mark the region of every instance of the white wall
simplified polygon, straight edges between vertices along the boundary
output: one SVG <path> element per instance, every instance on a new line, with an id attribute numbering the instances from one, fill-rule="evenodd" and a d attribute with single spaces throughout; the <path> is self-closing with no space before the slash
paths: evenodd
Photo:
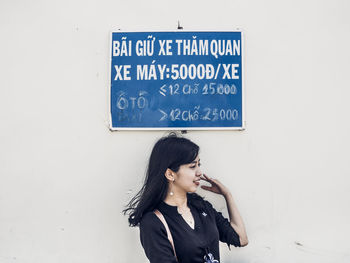
<path id="1" fill-rule="evenodd" d="M 150 150 L 154 142 L 166 132 L 110 132 L 108 128 L 109 74 L 109 49 L 110 31 L 120 28 L 124 30 L 163 30 L 176 29 L 178 19 L 187 30 L 234 29 L 238 27 L 245 31 L 245 77 L 247 129 L 243 131 L 190 131 L 187 136 L 200 145 L 203 168 L 208 174 L 219 179 L 230 187 L 245 221 L 250 241 L 248 247 L 227 249 L 221 246 L 222 262 L 259 263 L 333 263 L 350 261 L 350 246 L 349 177 L 350 173 L 349 156 L 350 142 L 349 103 L 350 35 L 349 0 L 232 1 L 163 1 L 159 0 L 147 1 L 82 1 L 47 1 L 1 0 L 0 5 L 0 155 L 0 263 L 35 263 L 39 262 L 62 263 L 78 263 L 147 262 L 139 242 L 138 230 L 127 227 L 127 218 L 121 215 L 123 206 L 140 185 Z M 221 210 L 224 206 L 223 199 L 201 192 Z"/>

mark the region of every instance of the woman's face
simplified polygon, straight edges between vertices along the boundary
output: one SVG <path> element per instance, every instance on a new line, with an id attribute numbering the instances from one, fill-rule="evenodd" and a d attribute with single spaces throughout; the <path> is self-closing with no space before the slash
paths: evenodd
<path id="1" fill-rule="evenodd" d="M 198 155 L 195 160 L 192 163 L 181 165 L 179 169 L 175 174 L 176 174 L 174 183 L 173 183 L 177 190 L 182 191 L 180 190 L 187 192 L 195 192 L 200 183 L 199 182 L 201 174 L 200 164 L 200 160 Z"/>

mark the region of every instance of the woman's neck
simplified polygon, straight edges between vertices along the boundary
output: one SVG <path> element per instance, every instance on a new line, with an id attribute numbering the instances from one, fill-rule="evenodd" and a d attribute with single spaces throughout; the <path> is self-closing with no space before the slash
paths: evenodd
<path id="1" fill-rule="evenodd" d="M 168 194 L 166 198 L 164 200 L 165 203 L 172 206 L 176 206 L 181 209 L 187 207 L 187 194 L 185 193 L 183 194 L 176 194 L 172 195 Z"/>

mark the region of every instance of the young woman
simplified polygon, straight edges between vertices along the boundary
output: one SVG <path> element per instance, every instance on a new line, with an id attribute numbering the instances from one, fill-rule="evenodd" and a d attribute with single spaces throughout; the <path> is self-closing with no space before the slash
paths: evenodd
<path id="1" fill-rule="evenodd" d="M 199 148 L 195 143 L 185 138 L 172 134 L 162 138 L 155 144 L 151 154 L 144 184 L 140 191 L 130 202 L 124 212 L 129 214 L 129 220 L 130 226 L 139 226 L 141 243 L 147 256 L 151 263 L 190 263 L 219 262 L 219 240 L 229 245 L 240 246 L 246 246 L 248 242 L 246 231 L 243 222 L 230 191 L 220 182 L 202 173 L 200 167 Z M 230 220 L 225 219 L 222 214 L 216 211 L 210 203 L 194 193 L 200 184 L 200 179 L 209 182 L 212 186 L 200 186 L 204 189 L 221 195 L 225 198 Z M 165 225 L 155 213 L 154 210 L 159 210 L 164 217 L 173 238 L 174 249 L 169 241 Z"/>

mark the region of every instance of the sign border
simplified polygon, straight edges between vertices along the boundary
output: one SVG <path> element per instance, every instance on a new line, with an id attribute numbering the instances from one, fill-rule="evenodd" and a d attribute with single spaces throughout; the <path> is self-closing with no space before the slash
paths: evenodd
<path id="1" fill-rule="evenodd" d="M 244 33 L 242 29 L 237 28 L 233 30 L 194 30 L 195 29 L 189 30 L 180 29 L 174 30 L 133 30 L 127 31 L 119 29 L 115 31 L 110 31 L 109 48 L 109 76 L 108 74 L 109 82 L 109 87 L 108 85 L 109 95 L 108 97 L 109 101 L 109 127 L 110 131 L 121 131 L 125 130 L 130 131 L 140 131 L 144 130 L 148 131 L 181 130 L 181 131 L 186 130 L 186 131 L 193 130 L 200 130 L 204 131 L 213 130 L 226 130 L 241 131 L 246 130 L 245 107 L 245 56 Z M 112 47 L 113 33 L 134 33 L 157 32 L 161 33 L 164 32 L 172 32 L 176 33 L 181 32 L 211 32 L 215 33 L 220 32 L 241 32 L 241 51 L 242 71 L 241 73 L 242 79 L 242 126 L 238 127 L 175 127 L 151 127 L 153 128 L 145 127 L 113 127 L 112 124 L 111 101 L 111 92 L 112 80 L 111 76 L 112 56 Z"/>

